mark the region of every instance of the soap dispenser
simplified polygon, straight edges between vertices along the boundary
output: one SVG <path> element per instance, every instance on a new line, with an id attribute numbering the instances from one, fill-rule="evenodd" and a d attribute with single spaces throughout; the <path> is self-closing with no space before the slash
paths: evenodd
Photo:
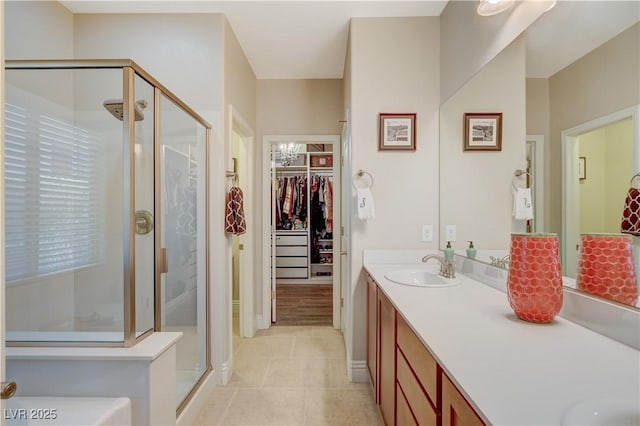
<path id="1" fill-rule="evenodd" d="M 469 245 L 467 249 L 466 250 L 467 257 L 471 259 L 475 259 L 477 251 L 473 244 L 473 241 L 468 241 L 469 243 Z"/>
<path id="2" fill-rule="evenodd" d="M 447 241 L 447 244 L 445 249 L 444 250 L 444 257 L 446 261 L 453 261 L 454 254 L 454 250 L 451 245 L 451 241 Z"/>

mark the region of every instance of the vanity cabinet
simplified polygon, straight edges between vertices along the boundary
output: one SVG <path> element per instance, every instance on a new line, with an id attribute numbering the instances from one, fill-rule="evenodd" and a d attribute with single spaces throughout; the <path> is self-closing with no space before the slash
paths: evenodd
<path id="1" fill-rule="evenodd" d="M 371 385 L 376 403 L 379 403 L 378 386 L 377 387 L 378 380 L 377 357 L 378 359 L 377 348 L 378 339 L 377 334 L 379 328 L 377 315 L 378 311 L 377 304 L 377 285 L 373 279 L 368 276 L 367 279 L 367 366 Z"/>
<path id="2" fill-rule="evenodd" d="M 375 398 L 385 425 L 472 426 L 484 424 L 445 373 L 426 347 L 380 289 L 374 279 L 368 275 L 367 280 L 367 364 Z"/>
<path id="3" fill-rule="evenodd" d="M 442 374 L 443 379 L 442 392 L 443 397 L 442 406 L 442 426 L 458 426 L 462 425 L 469 426 L 481 426 L 485 424 L 482 421 L 453 384 L 445 374 Z"/>
<path id="4" fill-rule="evenodd" d="M 440 404 L 439 397 L 439 366 L 424 346 L 403 319 L 401 315 L 397 315 L 397 339 L 396 343 L 397 361 L 396 382 L 408 404 L 415 421 L 421 425 L 438 425 Z M 402 424 L 398 417 L 398 425 Z"/>
<path id="5" fill-rule="evenodd" d="M 395 326 L 396 311 L 391 303 L 383 293 L 377 289 L 377 285 L 374 280 L 368 277 L 367 284 L 367 313 L 368 319 L 367 336 L 367 363 L 374 396 L 384 422 L 387 426 L 395 423 Z"/>

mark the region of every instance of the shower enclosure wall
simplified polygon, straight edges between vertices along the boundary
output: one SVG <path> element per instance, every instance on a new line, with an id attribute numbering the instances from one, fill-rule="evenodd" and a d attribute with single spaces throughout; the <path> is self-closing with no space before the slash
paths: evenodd
<path id="1" fill-rule="evenodd" d="M 176 348 L 177 408 L 181 408 L 210 367 L 208 322 L 207 223 L 207 149 L 212 126 L 131 60 L 65 61 L 5 61 L 5 152 L 6 330 L 8 346 L 132 346 L 156 331 L 179 331 L 184 333 Z"/>

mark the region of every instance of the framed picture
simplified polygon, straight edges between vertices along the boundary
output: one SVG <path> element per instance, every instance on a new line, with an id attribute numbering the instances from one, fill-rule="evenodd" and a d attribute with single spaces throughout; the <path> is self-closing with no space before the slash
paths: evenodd
<path id="1" fill-rule="evenodd" d="M 579 179 L 581 180 L 585 180 L 586 178 L 586 157 L 579 157 L 578 166 L 578 171 Z"/>
<path id="2" fill-rule="evenodd" d="M 502 113 L 464 113 L 464 151 L 501 151 L 501 146 L 502 142 L 501 138 L 502 128 Z"/>
<path id="3" fill-rule="evenodd" d="M 379 150 L 408 150 L 415 151 L 416 147 L 416 113 L 379 113 Z"/>

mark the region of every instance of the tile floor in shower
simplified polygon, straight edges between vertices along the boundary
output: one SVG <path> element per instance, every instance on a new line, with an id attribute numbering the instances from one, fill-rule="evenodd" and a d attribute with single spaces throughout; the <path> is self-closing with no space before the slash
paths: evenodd
<path id="1" fill-rule="evenodd" d="M 253 339 L 240 339 L 234 331 L 234 375 L 228 385 L 216 387 L 210 396 L 206 405 L 199 414 L 194 425 L 359 425 L 381 425 L 369 384 L 351 383 L 347 381 L 344 343 L 342 334 L 330 326 L 275 326 L 267 330 L 260 330 Z"/>

